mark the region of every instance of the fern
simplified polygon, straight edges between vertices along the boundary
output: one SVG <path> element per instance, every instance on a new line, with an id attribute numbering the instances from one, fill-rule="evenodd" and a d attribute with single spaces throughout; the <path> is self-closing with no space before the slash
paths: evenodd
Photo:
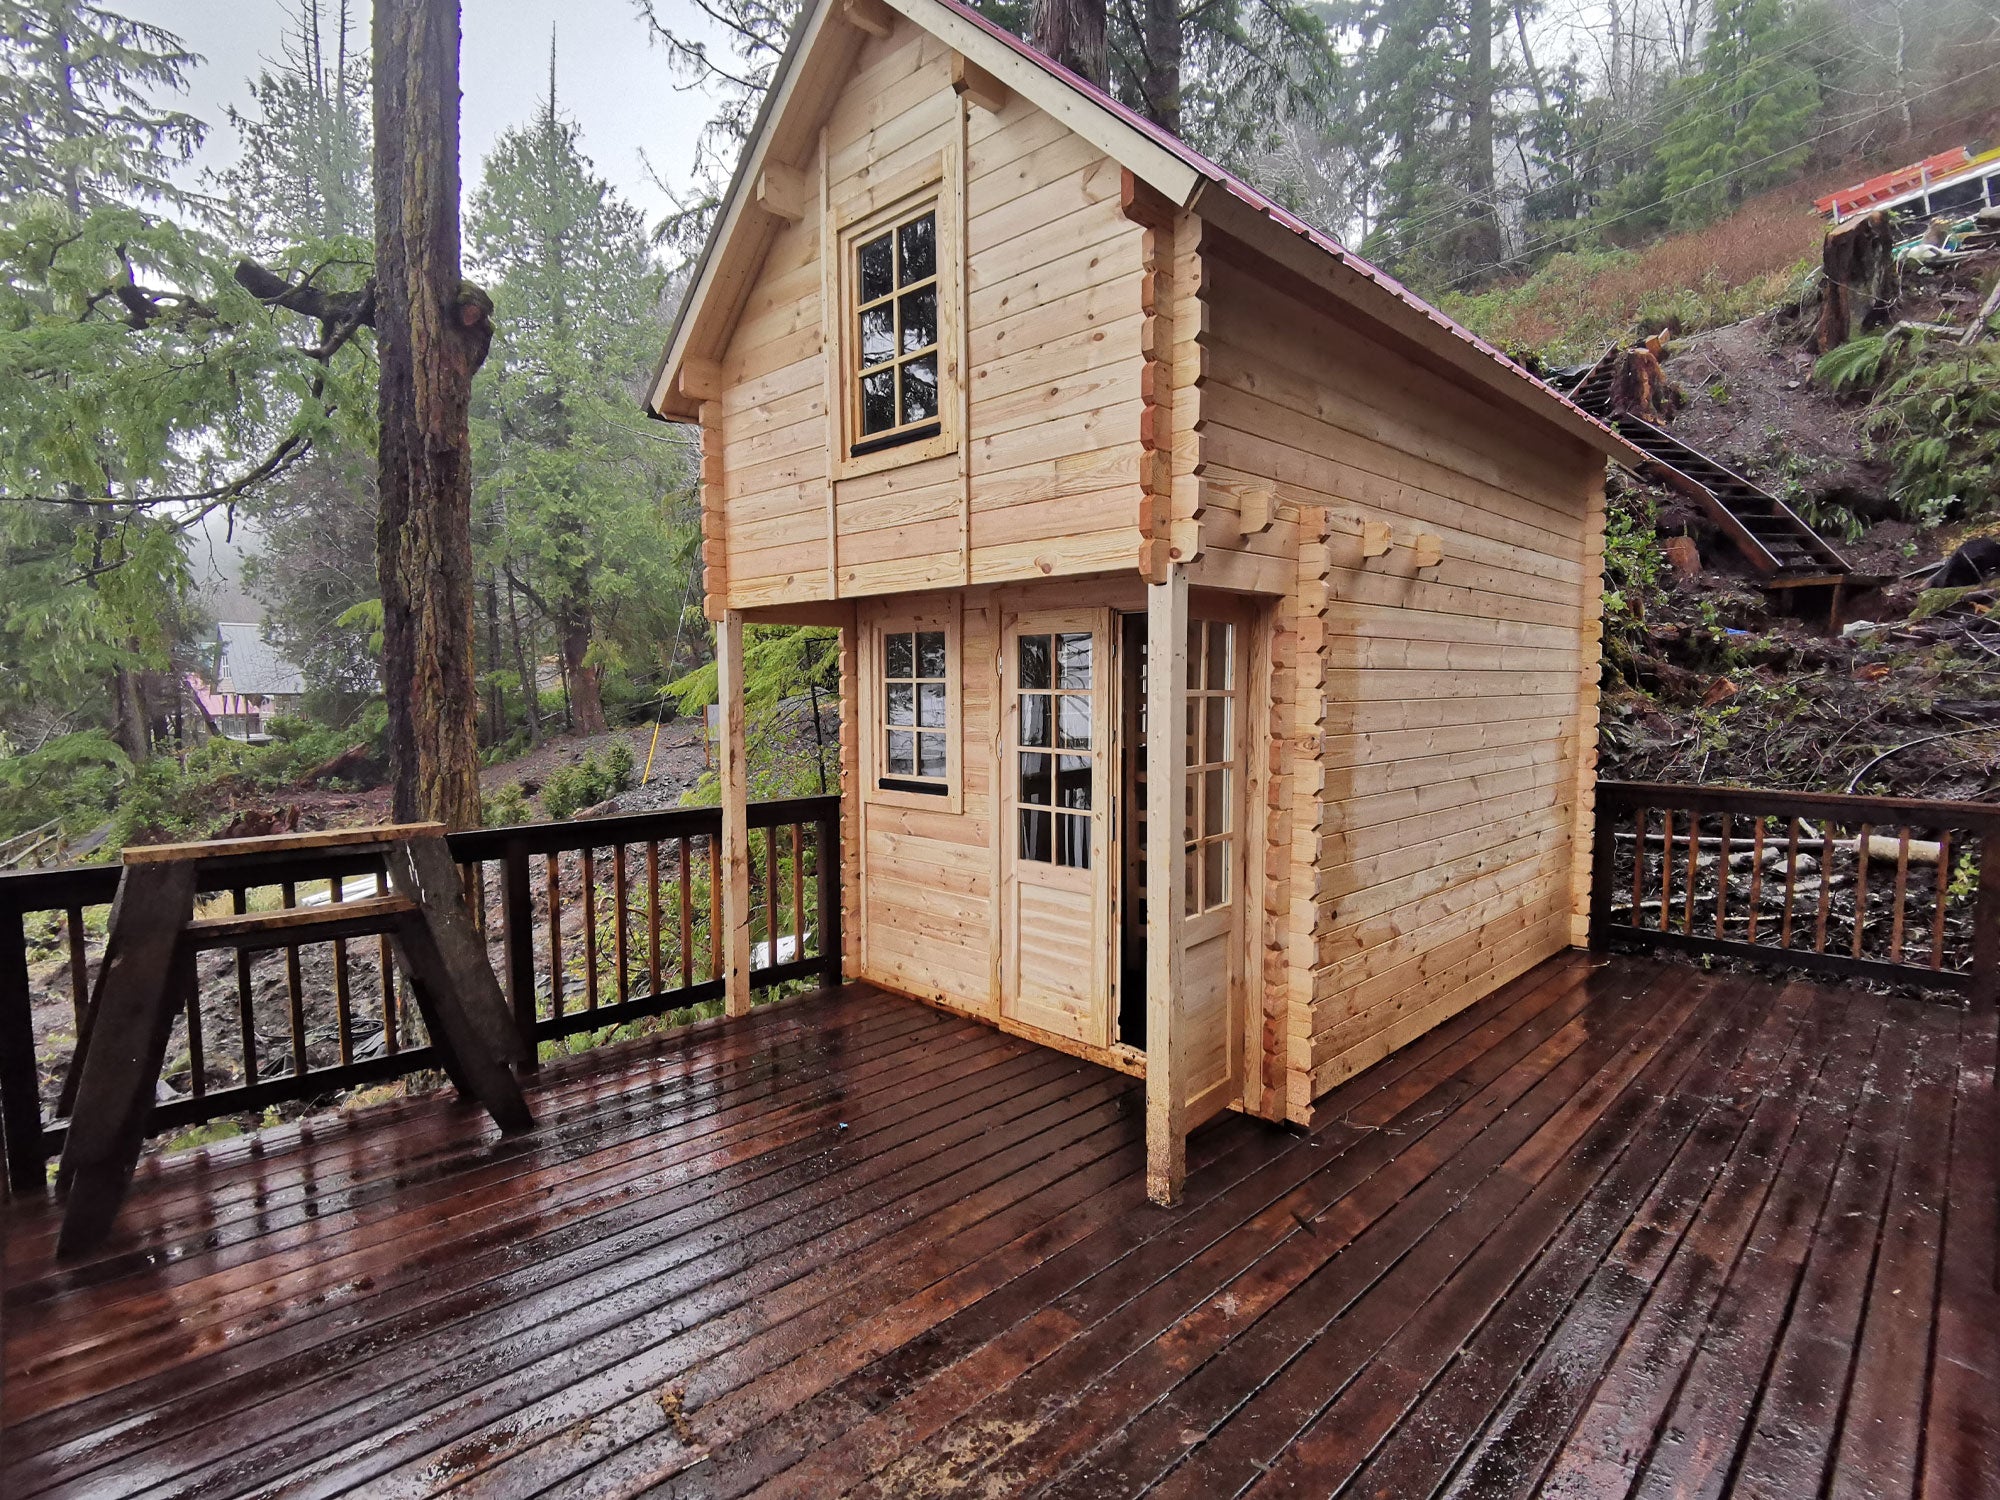
<path id="1" fill-rule="evenodd" d="M 1886 334 L 1853 339 L 1821 357 L 1814 367 L 1814 380 L 1827 389 L 1840 393 L 1874 389 L 1893 363 L 1894 347 Z"/>

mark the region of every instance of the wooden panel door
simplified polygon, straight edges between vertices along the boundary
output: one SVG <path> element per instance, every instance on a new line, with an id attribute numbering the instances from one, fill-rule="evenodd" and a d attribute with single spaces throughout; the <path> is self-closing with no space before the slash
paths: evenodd
<path id="1" fill-rule="evenodd" d="M 1000 836 L 1003 842 L 1002 1006 L 1005 1017 L 1098 1048 L 1111 1042 L 1111 797 L 1113 788 L 1112 679 L 1112 616 L 1108 610 L 1040 611 L 1015 617 L 1005 630 L 1002 670 L 1005 695 Z"/>
<path id="2" fill-rule="evenodd" d="M 1246 783 L 1249 662 L 1247 616 L 1226 605 L 1195 600 L 1191 605 L 1186 641 L 1187 665 L 1184 712 L 1179 716 L 1186 741 L 1187 787 L 1182 813 L 1183 888 L 1178 894 L 1183 911 L 1181 983 L 1174 1010 L 1187 1129 L 1193 1127 L 1240 1098 L 1243 1067 L 1244 962 L 1248 939 Z M 1161 714 L 1162 731 L 1175 721 Z"/>

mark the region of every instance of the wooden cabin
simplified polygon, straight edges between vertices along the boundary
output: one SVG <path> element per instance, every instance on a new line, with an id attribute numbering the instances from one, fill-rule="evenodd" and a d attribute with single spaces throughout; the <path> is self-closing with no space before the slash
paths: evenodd
<path id="1" fill-rule="evenodd" d="M 658 417 L 700 425 L 707 604 L 723 662 L 725 923 L 731 1007 L 747 1009 L 750 941 L 741 696 L 741 628 L 752 621 L 830 624 L 842 630 L 842 927 L 845 973 L 1147 1079 L 1149 1191 L 1163 1202 L 1179 1192 L 1186 1133 L 1227 1108 L 1302 1123 L 1326 1091 L 1586 934 L 1606 458 L 1638 459 L 1614 433 L 1328 238 L 953 0 L 815 0 L 778 69 L 648 399 Z"/>

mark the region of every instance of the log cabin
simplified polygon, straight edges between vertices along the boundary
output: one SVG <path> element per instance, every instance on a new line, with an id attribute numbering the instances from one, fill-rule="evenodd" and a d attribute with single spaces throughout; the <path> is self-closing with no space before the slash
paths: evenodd
<path id="1" fill-rule="evenodd" d="M 1180 1191 L 1186 1134 L 1224 1110 L 1301 1123 L 1328 1090 L 1587 934 L 1606 459 L 1640 460 L 1616 434 L 1331 239 L 954 0 L 813 0 L 779 65 L 647 398 L 656 417 L 699 426 L 706 599 L 721 662 L 725 959 L 731 1012 L 748 1010 L 751 936 L 741 681 L 745 623 L 819 624 L 841 631 L 842 963 L 847 974 L 1145 1079 L 1149 1193 L 1165 1203 Z"/>

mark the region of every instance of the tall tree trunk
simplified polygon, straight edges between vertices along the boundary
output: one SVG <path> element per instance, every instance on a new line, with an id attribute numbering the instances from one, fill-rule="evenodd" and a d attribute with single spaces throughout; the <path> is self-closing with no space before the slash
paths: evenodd
<path id="1" fill-rule="evenodd" d="M 485 584 L 485 606 L 487 629 L 487 669 L 490 679 L 488 707 L 490 743 L 498 744 L 507 738 L 507 725 L 504 692 L 499 677 L 502 667 L 502 646 L 499 619 L 497 580 L 490 571 Z"/>
<path id="2" fill-rule="evenodd" d="M 601 698 L 600 669 L 586 661 L 590 640 L 588 615 L 582 609 L 566 609 L 557 622 L 563 659 L 568 682 L 573 729 L 582 736 L 602 734 L 608 729 Z"/>
<path id="3" fill-rule="evenodd" d="M 394 817 L 403 821 L 434 819 L 456 828 L 480 824 L 468 413 L 470 385 L 492 338 L 490 297 L 461 277 L 459 221 L 459 37 L 457 0 L 375 0 L 373 21 L 377 326 L 380 395 L 378 569 L 383 611 L 383 668 Z"/>
<path id="4" fill-rule="evenodd" d="M 140 673 L 132 668 L 122 666 L 115 669 L 113 683 L 116 713 L 116 737 L 120 746 L 135 764 L 149 759 L 151 749 L 150 716 L 147 709 Z"/>
<path id="5" fill-rule="evenodd" d="M 1165 130 L 1178 135 L 1181 128 L 1182 25 L 1178 0 L 1146 0 L 1143 37 L 1145 72 L 1142 87 L 1146 115 Z"/>
<path id="6" fill-rule="evenodd" d="M 1492 0 L 1470 0 L 1468 11 L 1469 51 L 1467 118 L 1467 188 L 1472 200 L 1461 249 L 1469 268 L 1489 269 L 1501 261 L 1503 249 L 1498 215 L 1495 158 L 1493 41 L 1495 28 Z"/>
<path id="7" fill-rule="evenodd" d="M 1106 0 L 1033 0 L 1031 31 L 1032 44 L 1057 63 L 1103 89 L 1108 84 Z"/>
<path id="8" fill-rule="evenodd" d="M 523 645 L 523 637 L 514 588 L 510 577 L 508 592 L 508 612 L 516 670 L 522 685 L 522 693 L 531 747 L 540 748 L 543 737 L 540 715 L 538 674 L 532 670 L 530 658 Z"/>

